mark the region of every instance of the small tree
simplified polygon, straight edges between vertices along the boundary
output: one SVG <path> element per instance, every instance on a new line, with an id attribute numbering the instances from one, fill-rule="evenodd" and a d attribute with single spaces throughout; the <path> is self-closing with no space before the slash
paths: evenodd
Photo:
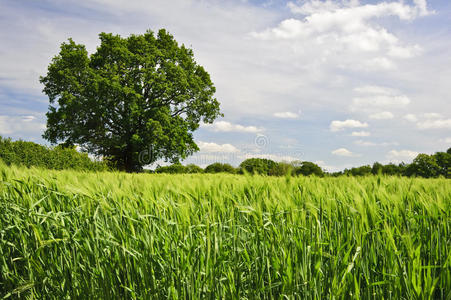
<path id="1" fill-rule="evenodd" d="M 427 178 L 434 177 L 438 176 L 440 173 L 440 169 L 434 156 L 425 154 L 419 154 L 407 168 L 406 172 L 408 176 L 419 176 Z"/>
<path id="2" fill-rule="evenodd" d="M 215 163 L 208 165 L 205 169 L 205 173 L 229 173 L 234 174 L 236 173 L 236 169 L 231 165 L 226 163 Z"/>
<path id="3" fill-rule="evenodd" d="M 300 167 L 296 167 L 294 171 L 295 174 L 298 175 L 305 175 L 303 176 L 315 175 L 321 177 L 325 176 L 324 175 L 324 173 L 322 169 L 316 164 L 312 162 L 304 161 L 301 165 Z"/>
<path id="4" fill-rule="evenodd" d="M 273 161 L 268 159 L 256 158 L 251 158 L 244 161 L 240 164 L 240 166 L 241 170 L 253 174 L 269 175 L 270 174 L 270 170 L 274 169 L 276 167 L 277 163 Z"/>
<path id="5" fill-rule="evenodd" d="M 451 154 L 450 154 L 446 152 L 438 152 L 434 154 L 434 157 L 436 161 L 439 168 L 439 175 L 441 175 L 445 177 L 451 177 Z"/>
<path id="6" fill-rule="evenodd" d="M 78 144 L 85 150 L 96 155 L 105 157 L 114 163 L 118 168 L 128 171 L 138 171 L 145 165 L 160 159 L 176 162 L 199 150 L 193 139 L 192 132 L 196 130 L 201 122 L 211 123 L 220 115 L 219 102 L 214 98 L 215 88 L 208 73 L 194 61 L 193 51 L 183 45 L 179 46 L 172 36 L 162 29 L 156 36 L 150 30 L 142 35 L 132 35 L 126 38 L 116 35 L 103 33 L 99 35 L 101 42 L 95 53 L 88 55 L 84 45 L 76 44 L 72 39 L 62 44 L 59 55 L 55 56 L 49 66 L 47 74 L 39 80 L 44 84 L 44 92 L 49 97 L 50 103 L 47 119 L 47 129 L 42 137 L 54 144 L 60 142 L 66 145 Z M 139 158 L 142 151 L 150 151 L 144 160 Z"/>

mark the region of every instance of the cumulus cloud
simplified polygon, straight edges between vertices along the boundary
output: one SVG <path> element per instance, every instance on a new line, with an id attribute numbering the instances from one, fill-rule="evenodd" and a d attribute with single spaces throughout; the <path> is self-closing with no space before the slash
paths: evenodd
<path id="1" fill-rule="evenodd" d="M 411 161 L 419 154 L 418 152 L 409 150 L 392 150 L 387 153 L 386 157 L 391 160 L 398 161 L 407 161 L 405 162 Z"/>
<path id="2" fill-rule="evenodd" d="M 385 111 L 384 112 L 380 112 L 369 115 L 369 118 L 379 120 L 393 119 L 394 117 L 394 116 L 391 112 Z"/>
<path id="3" fill-rule="evenodd" d="M 35 116 L 12 116 L 0 115 L 0 135 L 9 136 L 17 136 L 22 137 L 26 136 L 41 135 L 46 128 L 45 124 L 40 122 Z"/>
<path id="4" fill-rule="evenodd" d="M 273 114 L 273 115 L 278 118 L 289 119 L 295 119 L 299 117 L 299 115 L 298 113 L 288 112 L 277 112 Z"/>
<path id="5" fill-rule="evenodd" d="M 202 152 L 215 153 L 213 152 L 230 153 L 235 153 L 239 152 L 239 149 L 238 149 L 234 146 L 230 144 L 219 144 L 211 142 L 206 142 L 199 141 L 197 144 Z"/>
<path id="6" fill-rule="evenodd" d="M 368 147 L 373 146 L 383 146 L 398 145 L 398 143 L 396 142 L 385 142 L 377 143 L 368 141 L 358 140 L 354 142 L 356 145 Z"/>
<path id="7" fill-rule="evenodd" d="M 435 119 L 444 117 L 441 115 L 443 114 L 437 113 L 423 113 L 423 117 L 429 119 Z"/>
<path id="8" fill-rule="evenodd" d="M 420 129 L 451 129 L 451 119 L 438 119 L 434 120 L 427 120 L 420 122 L 417 123 L 417 127 Z"/>
<path id="9" fill-rule="evenodd" d="M 353 98 L 352 103 L 349 107 L 351 111 L 356 112 L 361 111 L 371 113 L 369 118 L 378 119 L 390 119 L 394 117 L 392 113 L 387 111 L 380 111 L 383 109 L 397 109 L 406 107 L 411 101 L 407 96 L 402 94 L 397 90 L 391 88 L 379 86 L 362 86 L 354 89 L 354 91 L 360 95 Z"/>
<path id="10" fill-rule="evenodd" d="M 427 9 L 426 1 L 415 0 L 414 5 L 408 5 L 401 2 L 382 2 L 375 4 L 361 4 L 357 1 L 327 1 L 311 0 L 307 1 L 290 2 L 288 6 L 292 13 L 300 15 L 300 18 L 289 18 L 282 21 L 275 27 L 259 32 L 252 32 L 253 37 L 264 40 L 289 40 L 299 42 L 309 41 L 311 46 L 326 56 L 333 54 L 335 58 L 340 56 L 341 66 L 347 68 L 353 68 L 357 67 L 370 70 L 393 69 L 396 63 L 392 60 L 410 58 L 416 56 L 422 49 L 417 45 L 406 45 L 400 42 L 399 38 L 385 28 L 374 24 L 373 20 L 378 18 L 395 16 L 402 20 L 412 20 L 433 13 Z"/>
<path id="11" fill-rule="evenodd" d="M 355 131 L 350 135 L 360 137 L 367 137 L 371 135 L 371 133 L 367 131 Z"/>
<path id="12" fill-rule="evenodd" d="M 392 96 L 394 95 L 371 95 L 373 96 L 361 97 L 357 97 L 353 99 L 353 104 L 350 109 L 354 111 L 357 110 L 364 110 L 370 108 L 401 108 L 406 106 L 410 103 L 410 99 L 404 95 Z"/>
<path id="13" fill-rule="evenodd" d="M 414 114 L 406 114 L 403 118 L 408 121 L 411 122 L 416 122 L 418 119 L 416 115 Z"/>
<path id="14" fill-rule="evenodd" d="M 332 151 L 331 153 L 334 155 L 348 157 L 357 156 L 356 154 L 350 151 L 345 148 L 339 148 L 337 149 Z"/>
<path id="15" fill-rule="evenodd" d="M 361 122 L 357 120 L 348 119 L 344 121 L 340 121 L 336 120 L 331 122 L 330 126 L 330 130 L 333 132 L 340 131 L 346 128 L 364 128 L 368 127 L 368 124 L 366 123 Z"/>
<path id="16" fill-rule="evenodd" d="M 264 131 L 264 129 L 259 127 L 253 126 L 244 126 L 239 124 L 235 124 L 225 121 L 219 121 L 212 124 L 203 124 L 202 126 L 210 130 L 217 132 L 235 132 L 254 133 L 258 133 Z"/>

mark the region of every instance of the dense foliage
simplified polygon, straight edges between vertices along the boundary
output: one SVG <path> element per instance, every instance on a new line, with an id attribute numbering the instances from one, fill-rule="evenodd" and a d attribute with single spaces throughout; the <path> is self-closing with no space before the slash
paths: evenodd
<path id="1" fill-rule="evenodd" d="M 451 147 L 445 152 L 437 152 L 432 155 L 424 154 L 420 154 L 415 158 L 411 164 L 401 163 L 397 165 L 392 163 L 385 165 L 378 163 L 379 162 L 374 163 L 372 167 L 368 165 L 364 166 L 347 169 L 341 172 L 336 172 L 331 175 L 335 176 L 346 175 L 355 176 L 378 175 L 376 174 L 391 175 L 431 178 L 442 176 L 447 178 L 451 178 Z"/>
<path id="2" fill-rule="evenodd" d="M 185 166 L 179 163 L 175 164 L 173 164 L 169 166 L 161 166 L 157 168 L 156 167 L 155 173 L 159 173 L 178 174 L 186 174 L 199 173 L 203 173 L 204 170 L 198 166 L 193 164 L 189 164 Z"/>
<path id="3" fill-rule="evenodd" d="M 178 175 L 74 172 L 70 171 L 54 171 L 0 166 L 0 298 L 59 299 L 302 299 L 451 299 L 451 234 L 451 186 L 446 179 L 427 179 L 377 176 L 332 178 L 217 175 Z"/>
<path id="4" fill-rule="evenodd" d="M 59 146 L 51 148 L 33 142 L 21 141 L 23 140 L 13 141 L 10 139 L 2 138 L 0 135 L 0 160 L 1 160 L 8 165 L 20 165 L 28 167 L 38 167 L 57 170 L 68 169 L 99 171 L 108 169 L 105 163 L 91 160 L 86 153 L 80 153 L 73 147 L 65 147 Z"/>
<path id="5" fill-rule="evenodd" d="M 215 163 L 208 165 L 205 169 L 205 173 L 227 173 L 234 174 L 238 172 L 238 170 L 231 165 L 226 163 Z"/>
<path id="6" fill-rule="evenodd" d="M 52 143 L 62 142 L 68 145 L 79 144 L 90 153 L 107 158 L 121 170 L 138 171 L 145 165 L 163 158 L 175 162 L 186 157 L 198 150 L 192 134 L 199 126 L 200 122 L 212 123 L 220 114 L 219 103 L 214 97 L 215 88 L 207 71 L 195 62 L 193 51 L 183 45 L 179 46 L 173 37 L 162 29 L 155 35 L 151 30 L 142 35 L 132 35 L 126 38 L 117 35 L 102 33 L 99 36 L 101 42 L 95 53 L 89 55 L 84 45 L 77 44 L 72 40 L 62 44 L 59 54 L 54 57 L 48 68 L 48 72 L 41 80 L 45 87 L 43 92 L 49 97 L 50 105 L 47 115 L 47 128 L 43 136 Z M 144 158 L 140 156 L 144 151 L 150 151 Z"/>

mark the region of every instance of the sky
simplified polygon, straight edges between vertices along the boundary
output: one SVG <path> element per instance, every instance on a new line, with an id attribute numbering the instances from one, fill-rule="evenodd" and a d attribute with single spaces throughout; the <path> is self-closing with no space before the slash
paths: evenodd
<path id="1" fill-rule="evenodd" d="M 300 0 L 296 1 L 218 0 L 83 0 L 0 0 L 0 136 L 46 143 L 41 136 L 45 129 L 48 98 L 42 92 L 39 76 L 45 75 L 48 64 L 59 51 L 60 44 L 70 38 L 86 47 L 91 54 L 99 44 L 98 33 L 105 32 L 126 36 L 165 28 L 180 42 L 193 49 L 196 61 L 206 69 L 217 89 L 215 97 L 219 100 L 224 117 L 209 125 L 203 125 L 193 134 L 200 151 L 184 162 L 205 166 L 216 161 L 237 165 L 246 158 L 259 157 L 282 161 L 298 160 L 315 162 L 328 171 L 334 171 L 375 162 L 410 162 L 419 153 L 446 151 L 451 144 L 451 1 L 447 0 Z"/>

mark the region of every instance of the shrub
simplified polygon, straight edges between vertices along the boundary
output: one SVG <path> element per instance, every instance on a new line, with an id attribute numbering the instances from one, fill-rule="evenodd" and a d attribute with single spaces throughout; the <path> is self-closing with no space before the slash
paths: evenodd
<path id="1" fill-rule="evenodd" d="M 295 175 L 302 175 L 306 176 L 313 175 L 321 177 L 325 176 L 324 175 L 324 173 L 322 169 L 316 164 L 312 162 L 305 161 L 301 163 L 302 164 L 298 167 L 295 167 L 294 172 Z"/>
<path id="2" fill-rule="evenodd" d="M 205 173 L 229 173 L 233 174 L 237 173 L 236 169 L 231 165 L 226 163 L 215 163 L 211 164 L 205 168 Z"/>
<path id="3" fill-rule="evenodd" d="M 181 174 L 186 173 L 186 167 L 180 164 L 180 163 L 176 163 L 168 166 L 160 166 L 156 168 L 155 173 L 160 173 L 177 174 Z"/>
<path id="4" fill-rule="evenodd" d="M 63 146 L 49 147 L 32 142 L 22 141 L 23 140 L 13 141 L 8 138 L 2 138 L 0 135 L 0 157 L 6 165 L 16 165 L 30 167 L 39 167 L 58 170 L 69 169 L 99 171 L 106 170 L 108 169 L 106 163 L 98 161 L 94 161 L 90 159 L 87 153 L 81 153 L 76 150 L 75 147 L 61 147 Z"/>
<path id="5" fill-rule="evenodd" d="M 241 173 L 242 172 L 244 171 L 252 174 L 269 175 L 270 175 L 270 170 L 274 170 L 276 167 L 277 163 L 273 161 L 268 159 L 256 158 L 251 158 L 244 161 L 240 164 Z"/>

